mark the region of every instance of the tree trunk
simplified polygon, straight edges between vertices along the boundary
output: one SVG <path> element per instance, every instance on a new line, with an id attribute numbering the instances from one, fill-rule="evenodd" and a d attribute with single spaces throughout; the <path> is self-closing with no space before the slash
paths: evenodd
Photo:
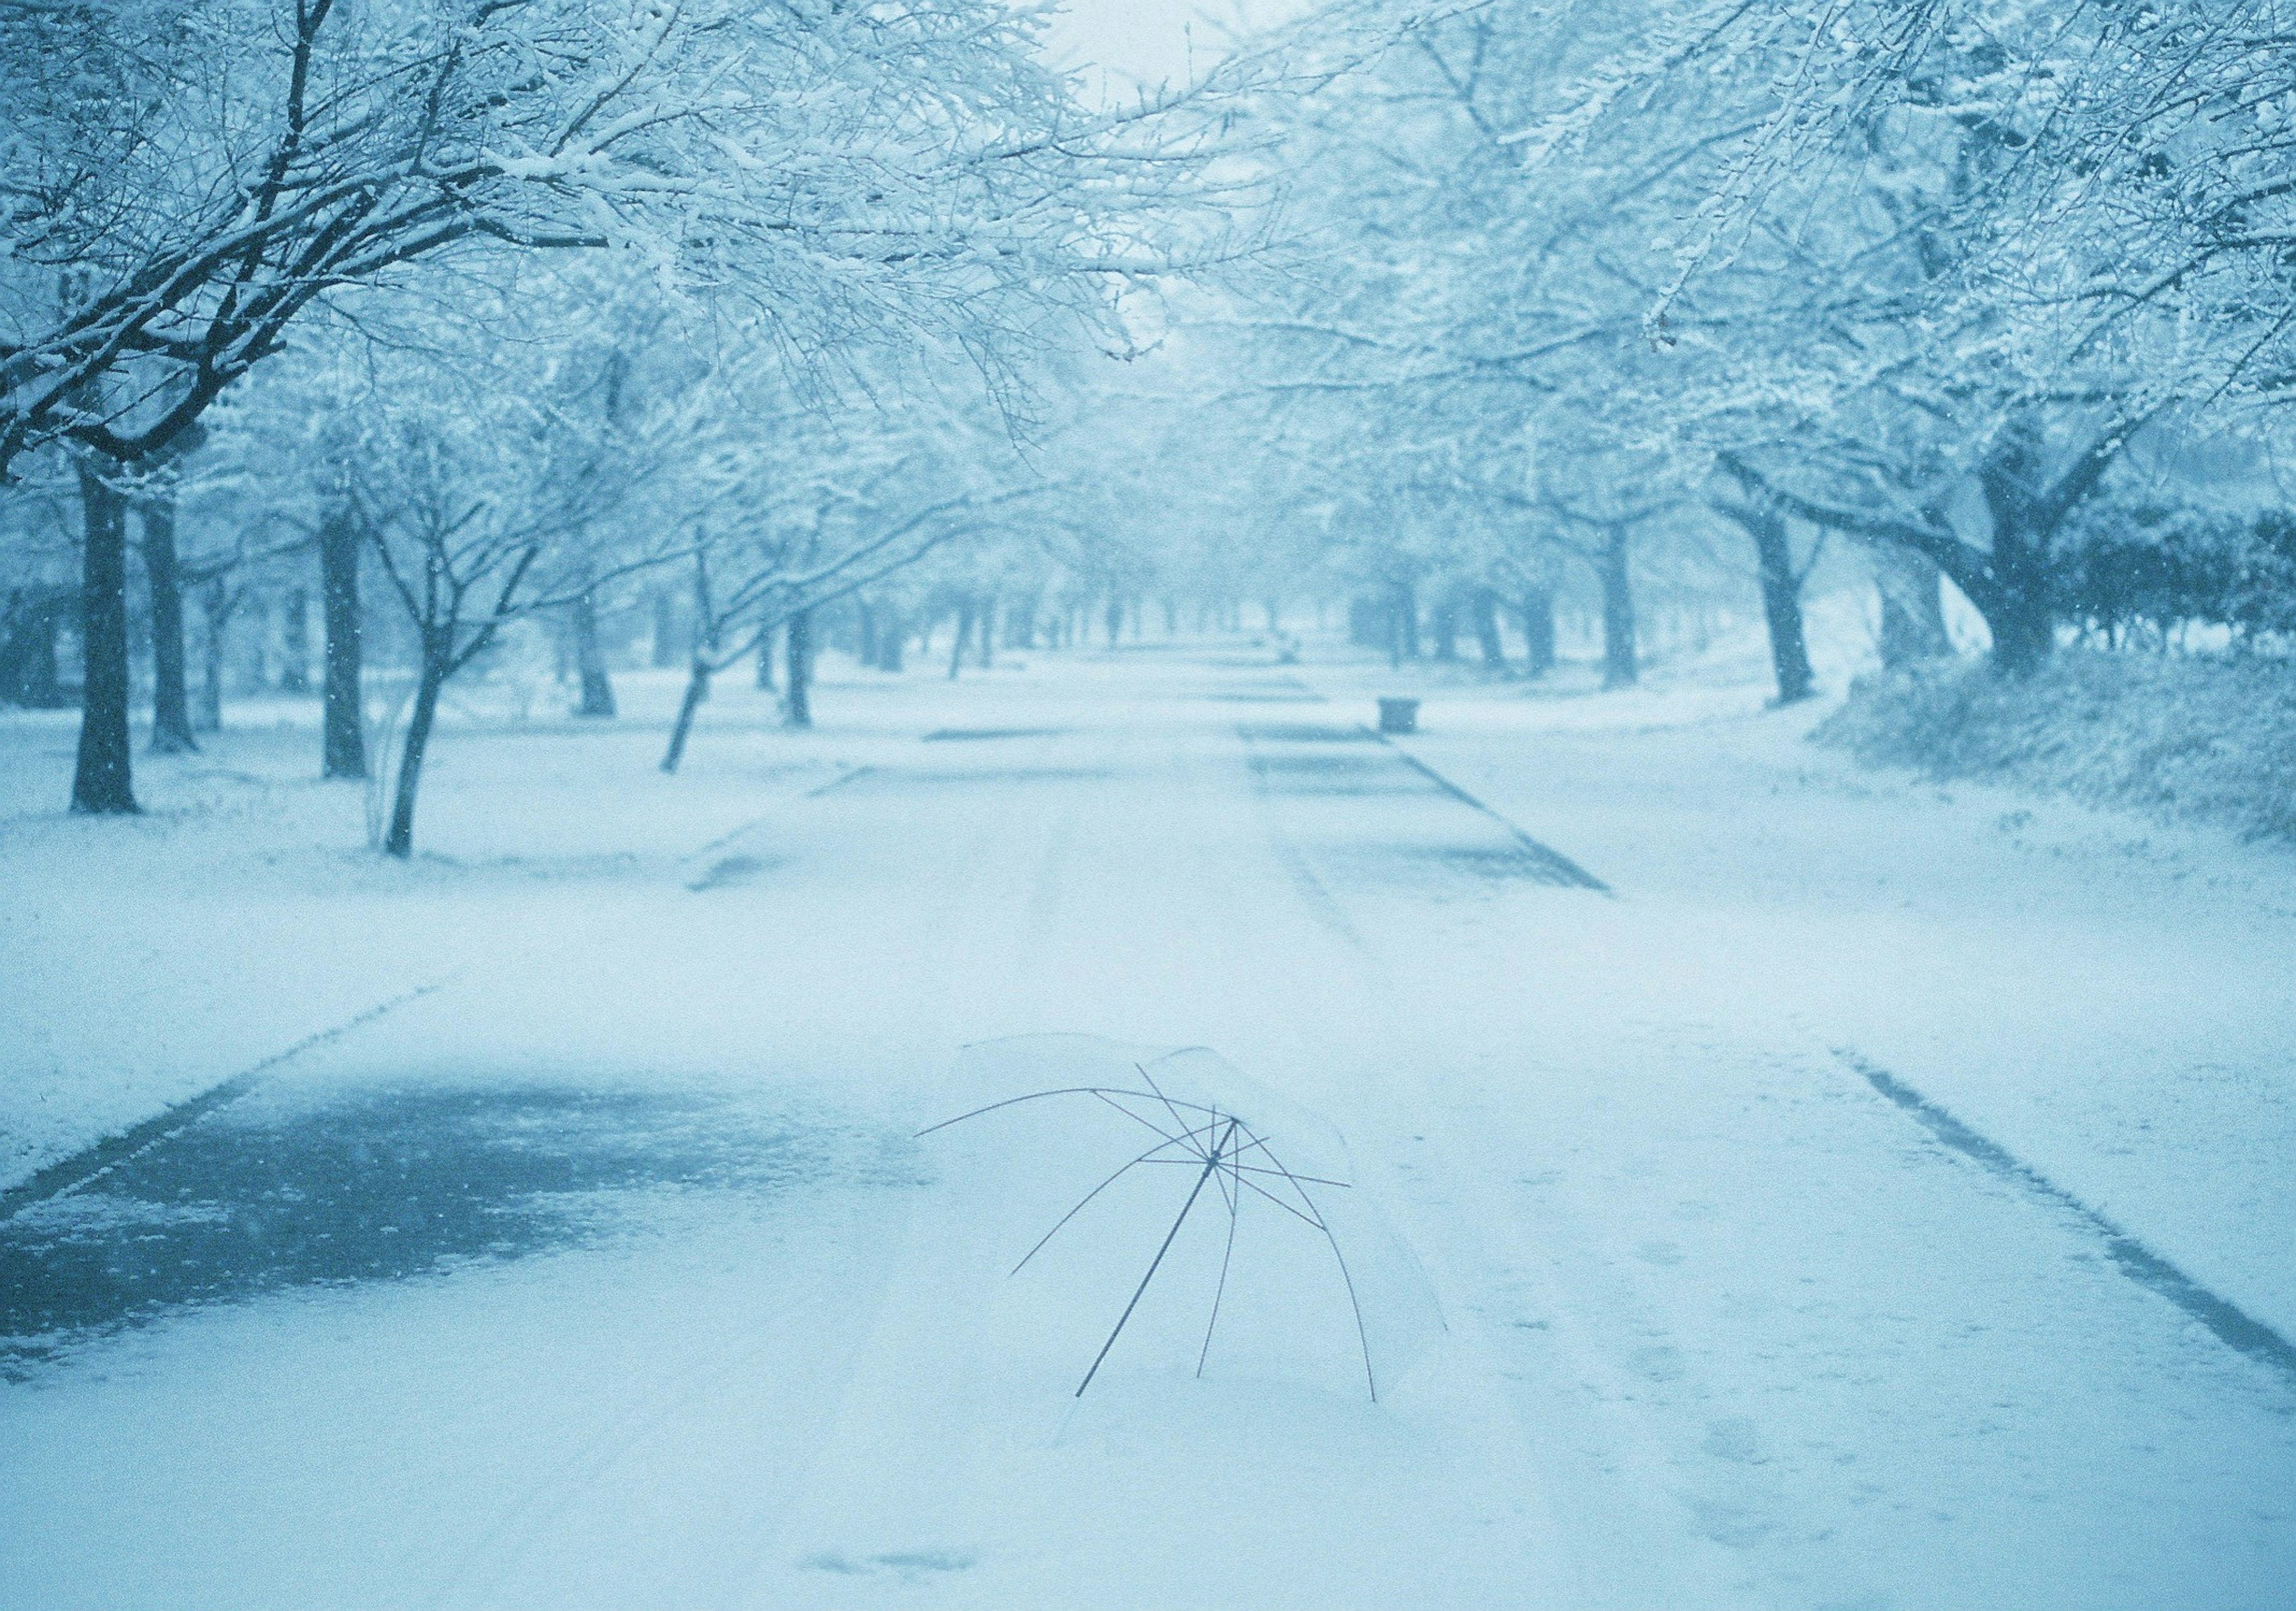
<path id="1" fill-rule="evenodd" d="M 173 486 L 163 483 L 138 503 L 144 561 L 151 598 L 154 675 L 151 749 L 159 755 L 196 752 L 188 707 L 184 609 L 175 536 L 176 503 Z"/>
<path id="2" fill-rule="evenodd" d="M 1384 648 L 1388 642 L 1385 610 L 1374 600 L 1359 594 L 1349 599 L 1348 611 L 1348 638 L 1352 646 L 1366 649 Z"/>
<path id="3" fill-rule="evenodd" d="M 969 635 L 974 628 L 975 611 L 972 601 L 968 597 L 960 600 L 956 611 L 955 634 L 952 642 L 947 675 L 948 680 L 954 681 L 958 679 Z"/>
<path id="4" fill-rule="evenodd" d="M 808 729 L 813 725 L 809 699 L 812 676 L 811 609 L 800 608 L 788 617 L 785 629 L 785 660 L 787 686 L 784 697 L 784 725 L 793 729 Z"/>
<path id="5" fill-rule="evenodd" d="M 1599 565 L 1601 585 L 1604 658 L 1603 688 L 1611 690 L 1631 686 L 1638 681 L 1639 661 L 1630 568 L 1630 530 L 1622 525 L 1611 530 Z"/>
<path id="6" fill-rule="evenodd" d="M 1997 495 L 1990 498 L 1996 518 L 1991 551 L 1978 571 L 1955 578 L 1983 616 L 1992 637 L 1991 668 L 2008 676 L 2028 675 L 2050 657 L 2055 645 L 2056 588 L 2047 568 L 2047 538 L 2035 534 L 2019 519 L 2030 509 L 2030 500 Z"/>
<path id="7" fill-rule="evenodd" d="M 283 693 L 304 694 L 309 691 L 309 660 L 308 595 L 304 588 L 291 588 L 282 601 L 282 665 L 278 686 Z"/>
<path id="8" fill-rule="evenodd" d="M 864 666 L 874 667 L 879 660 L 877 611 L 865 599 L 855 602 L 858 642 L 858 658 Z M 770 666 L 770 656 L 761 658 L 760 666 Z"/>
<path id="9" fill-rule="evenodd" d="M 1104 621 L 1109 649 L 1118 648 L 1123 622 L 1124 613 L 1123 602 L 1119 597 L 1111 594 L 1105 606 Z"/>
<path id="10" fill-rule="evenodd" d="M 708 697 L 711 675 L 709 662 L 703 655 L 697 653 L 690 663 L 689 678 L 672 731 L 667 750 L 660 766 L 664 773 L 675 773 L 681 762 L 698 707 Z"/>
<path id="11" fill-rule="evenodd" d="M 1526 642 L 1526 675 L 1534 679 L 1552 672 L 1556 663 L 1555 597 L 1551 588 L 1538 587 L 1528 590 L 1517 604 L 1517 611 Z"/>
<path id="12" fill-rule="evenodd" d="M 905 620 L 898 611 L 891 612 L 879 632 L 878 668 L 888 673 L 898 674 L 904 670 L 906 632 Z"/>
<path id="13" fill-rule="evenodd" d="M 650 650 L 651 664 L 656 668 L 666 668 L 675 664 L 676 604 L 667 590 L 659 590 L 653 595 L 652 601 L 652 640 Z"/>
<path id="14" fill-rule="evenodd" d="M 2051 655 L 2055 644 L 2056 596 L 2048 562 L 2051 536 L 2084 494 L 2070 494 L 2064 482 L 2045 492 L 2042 467 L 2046 455 L 2042 426 L 2030 414 L 2013 419 L 1997 441 L 1980 472 L 1980 486 L 1991 519 L 1992 540 L 1980 582 L 1955 577 L 1985 617 L 1993 637 L 1992 668 L 2013 677 L 2030 674 Z M 2108 460 L 2091 456 L 2087 460 L 2092 490 Z"/>
<path id="15" fill-rule="evenodd" d="M 982 601 L 977 630 L 977 665 L 985 671 L 993 667 L 994 639 L 998 616 L 998 597 L 992 593 Z"/>
<path id="16" fill-rule="evenodd" d="M 388 855 L 402 860 L 411 858 L 414 820 L 421 773 L 432 731 L 440 692 L 447 674 L 447 646 L 426 642 L 415 698 L 401 748 L 391 818 L 383 846 Z"/>
<path id="17" fill-rule="evenodd" d="M 363 632 L 358 586 L 362 533 L 355 516 L 347 509 L 334 511 L 321 527 L 318 537 L 323 616 L 323 776 L 331 779 L 364 779 L 367 774 L 363 718 Z"/>
<path id="18" fill-rule="evenodd" d="M 1390 585 L 1387 611 L 1387 628 L 1391 666 L 1398 667 L 1406 659 L 1418 660 L 1421 650 L 1415 588 L 1408 579 L 1395 581 Z"/>
<path id="19" fill-rule="evenodd" d="M 578 717 L 608 719 L 618 716 L 618 706 L 603 652 L 594 593 L 586 588 L 577 596 L 570 607 L 570 625 L 579 691 L 575 714 Z"/>
<path id="20" fill-rule="evenodd" d="M 0 640 L 0 699 L 29 708 L 59 708 L 69 703 L 63 693 L 59 666 L 58 639 L 63 611 L 74 600 L 69 593 L 60 601 L 42 596 L 24 606 L 21 593 L 11 598 L 16 619 L 4 640 Z"/>
<path id="21" fill-rule="evenodd" d="M 1924 555 L 1895 544 L 1877 544 L 1873 551 L 1873 563 L 1881 609 L 1880 651 L 1884 666 L 1892 668 L 1951 652 L 1951 640 L 1945 623 L 1941 598 L 1942 575 L 1935 563 Z"/>
<path id="22" fill-rule="evenodd" d="M 1503 674 L 1506 667 L 1505 654 L 1497 620 L 1497 600 L 1489 587 L 1479 587 L 1473 593 L 1471 602 L 1473 629 L 1486 670 Z"/>
<path id="23" fill-rule="evenodd" d="M 1447 590 L 1439 594 L 1431 614 L 1431 625 L 1435 641 L 1433 657 L 1437 662 L 1449 663 L 1457 660 L 1458 613 L 1456 594 Z"/>
<path id="24" fill-rule="evenodd" d="M 1800 580 L 1794 568 L 1789 530 L 1783 515 L 1765 503 L 1738 511 L 1733 516 L 1751 538 L 1757 552 L 1759 581 L 1767 629 L 1779 705 L 1792 704 L 1810 697 L 1814 676 L 1808 656 L 1800 594 Z"/>
<path id="25" fill-rule="evenodd" d="M 76 462 L 85 525 L 82 600 L 83 708 L 70 809 L 84 814 L 133 814 L 138 809 L 133 792 L 129 716 L 130 682 L 126 591 L 126 506 L 124 498 L 85 457 Z"/>
<path id="26" fill-rule="evenodd" d="M 198 706 L 194 713 L 194 726 L 201 732 L 215 732 L 221 731 L 221 711 L 229 622 L 236 608 L 222 577 L 216 576 L 203 584 L 199 595 L 204 635 L 201 648 L 202 676 Z"/>
<path id="27" fill-rule="evenodd" d="M 756 687 L 761 691 L 778 692 L 779 684 L 775 667 L 775 658 L 778 631 L 778 626 L 770 625 L 760 629 L 756 644 Z"/>
<path id="28" fill-rule="evenodd" d="M 2005 545 L 1997 533 L 1992 568 L 1996 585 L 1985 612 L 1993 640 L 1992 662 L 1995 670 L 2010 676 L 2024 676 L 2038 669 L 2053 653 L 2055 643 L 2055 615 L 2051 579 L 2030 549 L 2013 540 Z"/>

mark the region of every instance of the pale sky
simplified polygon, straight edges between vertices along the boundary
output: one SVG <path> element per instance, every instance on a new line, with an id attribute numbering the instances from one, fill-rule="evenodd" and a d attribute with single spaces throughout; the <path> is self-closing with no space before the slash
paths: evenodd
<path id="1" fill-rule="evenodd" d="M 1232 29 L 1239 13 L 1260 26 L 1305 9 L 1305 0 L 1070 0 L 1053 29 L 1054 53 L 1066 63 L 1103 65 L 1117 74 L 1150 83 L 1167 78 L 1177 83 L 1187 78 L 1189 60 L 1188 25 L 1195 23 L 1195 61 L 1200 70 L 1218 59 L 1227 29 L 1205 24 L 1203 17 L 1217 18 Z"/>

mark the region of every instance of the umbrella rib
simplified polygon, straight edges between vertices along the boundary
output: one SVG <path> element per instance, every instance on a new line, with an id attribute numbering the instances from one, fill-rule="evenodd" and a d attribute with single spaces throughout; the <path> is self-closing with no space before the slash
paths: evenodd
<path id="1" fill-rule="evenodd" d="M 917 1139 L 953 1125 L 1014 1105 L 1054 1097 L 1079 1094 L 1106 1097 L 1111 1094 L 1139 1097 L 1148 1094 L 1115 1088 L 1095 1086 L 1079 1086 L 1050 1089 L 1026 1093 L 991 1103 L 929 1126 L 916 1133 Z M 1184 1101 L 1177 1104 L 1204 1114 L 1215 1124 L 1220 1116 L 1217 1110 L 1196 1103 Z M 1171 1099 L 1157 1095 L 1169 1109 L 1176 1107 Z"/>
<path id="2" fill-rule="evenodd" d="M 1160 1125 L 1126 1107 L 1106 1090 L 1095 1090 L 1092 1094 L 1116 1111 L 1172 1141 L 1182 1140 L 1162 1130 Z M 1191 1129 L 1184 1127 L 1183 1135 L 1193 1135 L 1217 1125 L 1218 1119 L 1216 1114 L 1202 1125 Z M 1195 1159 L 1200 1162 L 1204 1155 L 1201 1147 L 1194 1149 Z M 1122 1094 L 1136 1095 L 1139 1093 L 1126 1092 Z"/>
<path id="3" fill-rule="evenodd" d="M 1181 1138 L 1166 1138 L 1113 1172 L 1080 1199 L 1040 1239 L 1008 1274 L 1015 1277 L 1051 1239 L 1092 1200 L 1133 1166 L 1148 1162 L 1192 1162 L 1188 1159 L 1156 1159 L 1150 1156 L 1168 1146 L 1180 1143 Z"/>
<path id="4" fill-rule="evenodd" d="M 1267 1168 L 1252 1165 L 1238 1165 L 1242 1172 L 1275 1176 L 1296 1182 L 1304 1182 L 1323 1185 L 1342 1190 L 1353 1190 L 1351 1182 L 1324 1177 L 1300 1174 L 1283 1167 Z"/>
<path id="5" fill-rule="evenodd" d="M 1143 1064 L 1136 1062 L 1135 1067 L 1157 1097 L 1172 1114 L 1176 1123 L 1183 1123 L 1170 1099 L 1167 1097 Z M 1215 1108 L 1214 1118 L 1215 1124 L 1218 1116 Z"/>
<path id="6" fill-rule="evenodd" d="M 1059 1096 L 1075 1094 L 1098 1094 L 1100 1087 L 1070 1087 L 1052 1089 L 1028 1093 L 991 1103 L 939 1122 L 916 1133 L 918 1139 L 953 1125 L 1013 1105 Z"/>
<path id="7" fill-rule="evenodd" d="M 1353 1190 L 1350 1182 L 1327 1178 L 1297 1174 L 1287 1170 L 1234 1164 L 1231 1158 L 1223 1160 L 1222 1170 L 1266 1176 L 1347 1190 Z M 1146 1158 L 1144 1162 L 1185 1164 L 1202 1161 L 1200 1154 L 1194 1158 Z"/>
<path id="8" fill-rule="evenodd" d="M 1374 1373 L 1366 1327 L 1349 1270 L 1335 1237 L 1325 1226 L 1324 1235 L 1339 1267 L 1349 1297 L 1358 1336 L 1370 1397 L 1374 1405 L 1378 1401 L 1376 1380 Z"/>
<path id="9" fill-rule="evenodd" d="M 1218 1284 L 1200 1354 L 1196 1373 L 1198 1378 L 1201 1378 L 1208 1360 L 1209 1349 L 1219 1313 L 1231 1263 L 1241 1204 L 1241 1192 L 1229 1206 L 1229 1224 Z"/>
<path id="10" fill-rule="evenodd" d="M 1196 1371 L 1202 1375 L 1224 1296 L 1244 1189 L 1248 1189 L 1321 1233 L 1333 1254 L 1353 1313 L 1371 1399 L 1377 1403 L 1378 1393 L 1365 1321 L 1350 1271 L 1334 1232 L 1305 1188 L 1305 1182 L 1350 1190 L 1350 1182 L 1295 1173 L 1282 1164 L 1267 1140 L 1218 1107 L 1169 1098 L 1141 1063 L 1134 1066 L 1150 1089 L 1150 1093 L 1103 1086 L 1064 1087 L 1027 1093 L 983 1106 L 916 1132 L 918 1138 L 1007 1107 L 1056 1096 L 1090 1094 L 1156 1134 L 1160 1141 L 1114 1172 L 1072 1206 L 1014 1268 L 1014 1275 L 1078 1212 L 1131 1167 L 1152 1163 L 1201 1162 L 1201 1173 L 1168 1234 L 1076 1393 L 1080 1399 L 1134 1313 L 1206 1183 L 1226 1170 L 1229 1179 L 1218 1182 L 1231 1220 L 1218 1283 Z M 1176 1135 L 1116 1100 L 1119 1097 L 1144 1100 L 1151 1094 L 1181 1129 Z M 1302 1206 L 1294 1206 L 1246 1175 L 1278 1176 L 1291 1184 Z M 1242 1165 L 1240 1155 L 1255 1149 L 1265 1154 L 1269 1167 Z M 1153 1155 L 1172 1145 L 1188 1149 L 1188 1158 L 1158 1158 Z M 1189 1126 L 1180 1108 L 1208 1116 L 1203 1124 Z M 1226 1125 L 1209 1149 L 1196 1138 L 1219 1129 Z M 1246 1139 L 1241 1146 L 1234 1144 L 1240 1130 Z"/>
<path id="11" fill-rule="evenodd" d="M 1240 1194 L 1234 1190 L 1225 1174 L 1216 1173 L 1215 1183 L 1220 1190 L 1223 1200 L 1232 1216 L 1235 1211 L 1236 1200 Z M 1223 1160 L 1223 1168 L 1233 1169 L 1232 1157 Z"/>
<path id="12" fill-rule="evenodd" d="M 1238 1178 L 1238 1183 L 1259 1194 L 1275 1206 L 1320 1232 L 1328 1234 L 1328 1228 L 1315 1217 L 1275 1196 L 1253 1182 Z"/>
<path id="13" fill-rule="evenodd" d="M 1337 1238 L 1298 1177 L 1286 1169 L 1270 1150 L 1267 1156 L 1287 1179 L 1308 1212 L 1314 1216 L 1311 1222 L 1322 1233 L 1331 1249 L 1341 1273 L 1357 1329 L 1370 1397 L 1374 1404 L 1378 1402 L 1377 1386 L 1368 1340 L 1367 1328 L 1349 1270 Z"/>
<path id="14" fill-rule="evenodd" d="M 1079 1386 L 1075 1396 L 1081 1397 L 1134 1312 L 1198 1198 L 1204 1184 L 1219 1167 L 1217 1151 L 1206 1164 L 1138 1287 Z"/>

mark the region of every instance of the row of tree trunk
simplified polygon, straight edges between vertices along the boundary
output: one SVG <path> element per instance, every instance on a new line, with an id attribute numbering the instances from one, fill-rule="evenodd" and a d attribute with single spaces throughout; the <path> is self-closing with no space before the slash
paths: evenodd
<path id="1" fill-rule="evenodd" d="M 81 456 L 74 462 L 84 514 L 82 637 L 83 657 L 83 713 L 76 759 L 70 809 L 84 814 L 133 814 L 138 809 L 133 789 L 129 717 L 130 683 L 127 603 L 127 499 L 113 478 L 89 456 Z"/>
<path id="2" fill-rule="evenodd" d="M 150 600 L 153 676 L 152 749 L 161 755 L 195 752 L 198 731 L 220 727 L 223 637 L 236 601 L 220 572 L 199 579 L 208 650 L 196 707 L 189 673 L 184 611 L 186 580 L 176 544 L 176 497 L 165 472 L 144 479 L 132 501 L 123 467 L 84 454 L 74 463 L 83 516 L 83 566 L 79 599 L 83 675 L 81 722 L 70 808 L 83 814 L 119 814 L 135 813 L 130 719 L 132 685 L 127 587 L 129 513 L 135 513 Z M 318 536 L 325 636 L 322 765 L 328 778 L 363 778 L 367 771 L 359 707 L 360 632 L 357 581 L 360 533 L 346 509 L 323 521 Z M 288 611 L 289 666 L 302 664 L 302 646 L 295 642 L 305 612 L 297 607 Z M 45 666 L 30 671 L 34 680 L 55 681 L 52 639 Z"/>
<path id="3" fill-rule="evenodd" d="M 1816 691 L 1801 601 L 1814 558 L 1797 565 L 1784 512 L 1769 501 L 1751 498 L 1716 506 L 1743 529 L 1753 549 L 1778 704 L 1798 703 Z M 1882 608 L 1881 654 L 1885 666 L 1895 666 L 1951 651 L 1942 609 L 1940 572 L 1935 563 L 1900 545 L 1874 544 L 1872 551 Z M 1604 689 L 1634 686 L 1641 670 L 1632 563 L 1631 525 L 1620 522 L 1583 551 L 1599 584 Z M 1426 615 L 1434 660 L 1456 660 L 1462 624 L 1472 633 L 1485 667 L 1503 674 L 1510 669 L 1499 626 L 1500 599 L 1495 588 L 1446 592 Z M 1421 611 L 1414 582 L 1407 577 L 1390 580 L 1382 609 L 1359 601 L 1351 619 L 1352 634 L 1357 644 L 1383 646 L 1395 666 L 1422 655 Z M 1550 588 L 1529 588 L 1513 604 L 1526 647 L 1523 672 L 1531 678 L 1544 675 L 1556 664 L 1554 594 Z"/>
<path id="4" fill-rule="evenodd" d="M 82 456 L 75 464 L 85 520 L 81 603 L 84 712 L 75 766 L 71 807 L 86 814 L 135 812 L 132 776 L 127 560 L 130 499 L 118 468 Z M 206 577 L 201 593 L 209 644 L 198 721 L 192 707 L 173 494 L 161 476 L 134 500 L 151 602 L 154 675 L 152 748 L 160 754 L 195 750 L 194 727 L 219 724 L 222 628 L 231 607 L 220 577 Z M 316 536 L 324 626 L 323 772 L 330 779 L 360 779 L 369 773 L 361 707 L 362 651 L 358 564 L 365 535 L 348 503 L 337 503 L 321 521 Z M 1800 602 L 1808 567 L 1797 568 L 1784 512 L 1771 501 L 1754 497 L 1718 505 L 1751 540 L 1780 703 L 1801 700 L 1814 691 Z M 1937 566 L 1901 545 L 1875 545 L 1883 662 L 1893 666 L 1948 650 Z M 1601 586 L 1604 687 L 1631 686 L 1640 675 L 1628 525 L 1613 525 L 1589 553 Z M 803 609 L 758 634 L 758 686 L 772 688 L 775 639 L 780 638 L 785 668 L 784 719 L 789 727 L 810 727 L 814 615 Z M 1431 621 L 1437 658 L 1455 658 L 1463 613 L 1488 667 L 1507 670 L 1496 590 L 1486 586 L 1440 599 Z M 582 592 L 569 610 L 583 716 L 611 717 L 617 712 L 592 592 Z M 390 830 L 394 843 L 411 832 L 412 801 L 439 691 L 427 643 Z M 957 596 L 947 675 L 957 678 L 969 650 L 984 668 L 993 662 L 998 600 L 968 593 Z M 1554 593 L 1534 586 L 1512 601 L 1526 645 L 1524 672 L 1535 678 L 1555 665 Z M 898 612 L 863 601 L 856 605 L 860 656 L 865 664 L 898 672 L 908 630 Z M 1394 663 L 1420 656 L 1420 612 L 1414 585 L 1406 577 L 1390 583 L 1383 626 Z M 697 641 L 689 683 L 662 767 L 676 769 L 699 706 L 707 698 L 718 645 Z M 1103 613 L 1110 646 L 1119 642 L 1128 616 L 1124 599 L 1111 593 Z M 1034 643 L 1035 601 L 1005 616 L 1008 642 L 1021 619 Z M 42 681 L 37 655 L 19 655 L 30 666 L 10 674 L 29 687 Z M 657 600 L 657 653 L 671 630 Z M 2007 653 L 2031 658 L 2044 650 L 2012 642 Z M 1359 610 L 1355 621 L 1359 642 L 1369 620 Z M 52 647 L 45 681 L 55 681 Z"/>
<path id="5" fill-rule="evenodd" d="M 1500 622 L 1503 610 L 1513 615 L 1525 644 L 1521 673 L 1531 679 L 1547 675 L 1556 664 L 1555 593 L 1550 588 L 1534 585 L 1522 588 L 1511 601 L 1488 585 L 1442 595 L 1429 614 L 1428 631 L 1436 661 L 1456 660 L 1463 616 L 1486 669 L 1504 675 L 1513 669 L 1506 653 Z M 1359 646 L 1385 650 L 1394 666 L 1420 658 L 1423 649 L 1417 588 L 1414 581 L 1406 577 L 1390 581 L 1382 598 L 1357 600 L 1349 608 L 1349 638 Z"/>

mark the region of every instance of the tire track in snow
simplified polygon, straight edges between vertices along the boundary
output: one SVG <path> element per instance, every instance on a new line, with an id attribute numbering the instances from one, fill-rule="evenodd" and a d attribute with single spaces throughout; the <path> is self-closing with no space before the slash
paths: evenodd
<path id="1" fill-rule="evenodd" d="M 777 861 L 744 857 L 727 857 L 717 862 L 685 886 L 690 893 L 707 893 L 779 864 Z M 682 859 L 682 864 L 690 867 L 726 848 L 781 816 L 783 808 L 778 806 L 741 823 Z M 845 768 L 835 778 L 804 791 L 800 798 L 816 798 L 876 769 L 865 765 Z"/>
<path id="2" fill-rule="evenodd" d="M 1302 852 L 1283 830 L 1276 814 L 1275 797 L 1264 768 L 1253 763 L 1258 752 L 1252 736 L 1245 726 L 1238 725 L 1235 732 L 1246 747 L 1247 770 L 1273 851 L 1283 871 L 1316 921 L 1365 959 L 1371 959 L 1371 950 L 1331 892 L 1313 871 Z"/>
<path id="3" fill-rule="evenodd" d="M 5 1222 L 36 1205 L 65 1196 L 177 1135 L 213 1110 L 245 1094 L 264 1075 L 307 1052 L 330 1043 L 406 1004 L 440 990 L 456 976 L 449 975 L 381 1002 L 341 1023 L 307 1036 L 242 1072 L 141 1122 L 41 1168 L 22 1182 L 0 1192 L 0 1222 Z"/>
<path id="4" fill-rule="evenodd" d="M 2201 1283 L 2114 1222 L 1900 1079 L 1848 1048 L 1836 1047 L 1833 1054 L 1882 1095 L 1921 1124 L 1937 1141 L 2030 1197 L 2070 1216 L 2103 1245 L 2115 1267 L 2126 1277 L 2164 1298 L 2205 1327 L 2224 1344 L 2277 1373 L 2286 1384 L 2296 1387 L 2296 1346 L 2276 1329 Z"/>
<path id="5" fill-rule="evenodd" d="M 1505 830 L 1526 856 L 1541 870 L 1546 881 L 1562 887 L 1585 888 L 1608 895 L 1614 893 L 1610 887 L 1567 857 L 1531 836 L 1509 819 L 1463 789 L 1383 734 L 1366 726 L 1362 730 L 1448 797 L 1482 814 Z"/>
<path id="6" fill-rule="evenodd" d="M 1358 725 L 1359 732 L 1382 746 L 1447 796 L 1485 816 L 1504 830 L 1547 881 L 1560 887 L 1584 888 L 1608 895 L 1616 895 L 1610 886 L 1556 850 L 1534 838 L 1506 816 L 1463 789 L 1384 733 L 1370 727 Z M 1288 684 L 1310 696 L 1315 702 L 1330 704 L 1330 698 L 1296 675 L 1283 679 Z"/>
<path id="7" fill-rule="evenodd" d="M 849 769 L 835 779 L 807 791 L 805 798 L 816 798 L 875 772 L 877 768 L 873 765 L 863 765 Z"/>

